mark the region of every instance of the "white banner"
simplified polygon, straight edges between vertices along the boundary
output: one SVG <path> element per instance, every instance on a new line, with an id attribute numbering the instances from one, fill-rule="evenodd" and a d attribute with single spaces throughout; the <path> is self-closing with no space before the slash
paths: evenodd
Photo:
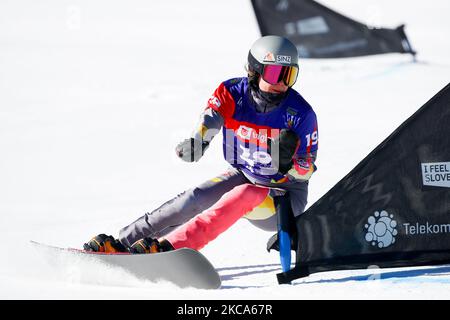
<path id="1" fill-rule="evenodd" d="M 421 163 L 422 171 L 423 185 L 430 186 L 445 187 L 450 188 L 450 162 L 438 162 L 434 163 Z"/>

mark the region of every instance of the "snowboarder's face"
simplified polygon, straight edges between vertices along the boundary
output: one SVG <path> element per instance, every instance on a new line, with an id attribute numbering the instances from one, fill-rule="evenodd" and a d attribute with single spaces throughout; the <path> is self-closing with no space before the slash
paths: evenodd
<path id="1" fill-rule="evenodd" d="M 287 91 L 288 87 L 288 86 L 284 84 L 283 80 L 282 80 L 276 84 L 271 84 L 267 82 L 261 77 L 259 79 L 259 86 L 260 90 L 264 92 L 275 93 L 283 93 Z"/>

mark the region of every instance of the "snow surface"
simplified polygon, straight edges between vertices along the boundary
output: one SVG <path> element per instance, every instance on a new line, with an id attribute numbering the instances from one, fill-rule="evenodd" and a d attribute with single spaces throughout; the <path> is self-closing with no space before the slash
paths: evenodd
<path id="1" fill-rule="evenodd" d="M 68 263 L 66 268 L 53 270 L 30 245 L 29 239 L 55 245 L 79 247 L 92 236 L 99 233 L 117 234 L 120 228 L 184 190 L 211 178 L 226 168 L 221 152 L 221 138 L 217 137 L 203 159 L 195 164 L 184 163 L 175 156 L 174 145 L 189 134 L 208 98 L 222 80 L 245 74 L 244 66 L 249 46 L 260 36 L 250 1 L 236 0 L 218 1 L 196 0 L 134 1 L 102 0 L 2 0 L 0 4 L 0 233 L 3 242 L 0 260 L 0 299 L 369 299 L 450 299 L 450 266 L 317 273 L 290 285 L 278 285 L 275 274 L 281 272 L 277 252 L 266 253 L 266 240 L 272 234 L 256 229 L 243 219 L 202 250 L 219 271 L 224 285 L 218 290 L 180 289 L 169 283 L 153 283 L 141 281 L 122 271 L 103 267 Z M 411 56 L 395 54 L 342 60 L 302 60 L 299 80 L 295 86 L 314 107 L 318 116 L 320 135 L 318 170 L 311 180 L 309 205 L 315 202 L 409 116 L 450 81 L 449 0 L 435 0 L 430 2 L 373 0 L 322 0 L 325 4 L 362 22 L 377 26 L 393 27 L 406 22 L 406 31 L 414 48 L 418 51 L 418 63 L 411 63 Z"/>

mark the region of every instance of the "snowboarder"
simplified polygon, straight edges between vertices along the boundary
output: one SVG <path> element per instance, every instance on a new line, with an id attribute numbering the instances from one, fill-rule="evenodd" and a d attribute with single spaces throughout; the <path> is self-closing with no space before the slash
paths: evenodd
<path id="1" fill-rule="evenodd" d="M 264 36 L 256 41 L 249 50 L 246 77 L 235 78 L 222 82 L 210 98 L 200 118 L 200 123 L 190 138 L 184 140 L 176 148 L 177 155 L 184 161 L 195 162 L 201 158 L 215 135 L 222 129 L 223 135 L 223 149 L 225 160 L 232 166 L 226 172 L 196 187 L 182 193 L 120 230 L 118 239 L 101 233 L 84 244 L 84 250 L 106 252 L 155 253 L 186 247 L 199 249 L 233 224 L 236 220 L 245 215 L 254 225 L 268 231 L 277 231 L 277 215 L 283 206 L 289 206 L 295 218 L 302 214 L 307 202 L 308 180 L 316 169 L 315 162 L 318 145 L 318 132 L 316 115 L 312 108 L 302 96 L 292 88 L 298 77 L 298 50 L 288 39 L 277 36 Z M 291 232 L 296 233 L 295 220 L 291 220 Z"/>

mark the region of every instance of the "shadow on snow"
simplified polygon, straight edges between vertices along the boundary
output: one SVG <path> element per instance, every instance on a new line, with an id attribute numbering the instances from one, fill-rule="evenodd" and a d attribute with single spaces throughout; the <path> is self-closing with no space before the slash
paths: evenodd
<path id="1" fill-rule="evenodd" d="M 304 278 L 302 282 L 295 283 L 295 285 L 307 284 L 316 283 L 333 283 L 353 281 L 365 281 L 382 280 L 398 278 L 411 278 L 425 276 L 439 276 L 450 275 L 450 265 L 444 265 L 446 266 L 423 268 L 425 269 L 406 269 L 395 271 L 391 271 L 372 273 L 367 273 L 363 275 L 352 276 L 343 278 L 335 279 L 324 279 L 313 281 L 307 281 L 308 278 Z M 431 281 L 446 282 L 450 282 L 450 280 L 446 279 L 440 279 L 436 278 L 436 280 Z M 427 279 L 428 282 L 431 279 Z"/>
<path id="2" fill-rule="evenodd" d="M 424 276 L 433 277 L 446 276 L 450 275 L 450 265 L 444 265 L 446 266 L 433 267 L 418 269 L 404 269 L 396 271 L 389 271 L 383 272 L 382 269 L 375 269 L 379 272 L 367 272 L 366 274 L 358 275 L 335 279 L 323 279 L 308 281 L 308 277 L 303 279 L 296 283 L 292 283 L 292 285 L 300 285 L 318 283 L 339 283 L 351 281 L 367 281 L 382 280 L 400 278 L 412 278 Z M 231 281 L 237 278 L 268 273 L 273 273 L 273 277 L 277 273 L 281 272 L 281 266 L 278 264 L 262 264 L 260 265 L 252 265 L 217 268 L 222 281 Z M 248 286 L 244 285 L 223 285 L 220 289 L 247 288 L 258 288 L 267 287 L 263 285 L 259 286 L 252 285 Z M 450 280 L 437 278 L 432 280 L 428 278 L 426 281 L 450 282 Z M 228 274 L 222 274 L 228 271 L 235 271 Z"/>

